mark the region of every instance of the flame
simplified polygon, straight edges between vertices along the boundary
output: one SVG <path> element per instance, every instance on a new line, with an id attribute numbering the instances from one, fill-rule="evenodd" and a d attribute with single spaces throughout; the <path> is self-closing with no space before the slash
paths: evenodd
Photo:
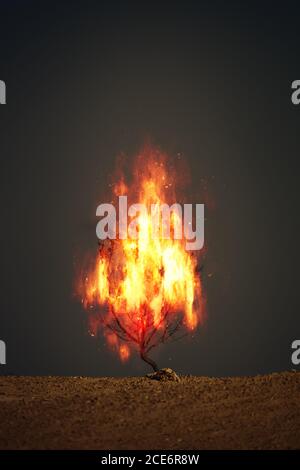
<path id="1" fill-rule="evenodd" d="M 85 279 L 82 294 L 83 305 L 92 312 L 93 319 L 96 311 L 101 312 L 101 321 L 108 344 L 118 352 L 122 361 L 128 360 L 131 351 L 153 333 L 163 333 L 168 323 L 180 315 L 184 328 L 194 330 L 203 316 L 203 296 L 200 278 L 196 271 L 197 259 L 195 253 L 185 251 L 185 239 L 163 238 L 161 232 L 155 238 L 151 221 L 150 208 L 153 203 L 158 209 L 162 203 L 173 204 L 175 200 L 176 175 L 168 168 L 167 157 L 157 150 L 149 149 L 145 150 L 138 158 L 134 170 L 133 184 L 127 185 L 123 176 L 112 188 L 115 196 L 128 195 L 128 205 L 132 201 L 142 203 L 149 209 L 147 214 L 141 212 L 136 218 L 137 238 L 106 240 L 100 247 L 95 263 Z M 172 211 L 171 216 L 171 234 L 175 231 L 178 216 Z M 118 332 L 114 331 L 110 326 L 112 321 L 118 325 Z"/>

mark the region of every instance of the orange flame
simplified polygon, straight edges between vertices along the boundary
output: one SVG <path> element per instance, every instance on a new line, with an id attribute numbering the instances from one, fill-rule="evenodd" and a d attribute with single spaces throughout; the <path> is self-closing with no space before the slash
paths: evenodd
<path id="1" fill-rule="evenodd" d="M 154 237 L 150 211 L 151 204 L 155 204 L 159 208 L 162 203 L 175 203 L 175 176 L 167 166 L 167 157 L 156 150 L 146 149 L 138 158 L 134 171 L 134 177 L 131 185 L 125 184 L 123 175 L 113 189 L 115 196 L 128 195 L 128 203 L 132 201 L 142 203 L 149 209 L 147 214 L 141 213 L 136 218 L 138 233 L 137 239 L 127 238 L 128 239 L 106 240 L 101 246 L 94 266 L 86 277 L 83 288 L 82 299 L 84 306 L 94 312 L 96 307 L 101 310 L 101 321 L 107 341 L 111 347 L 117 350 L 122 361 L 129 359 L 131 349 L 143 342 L 154 332 L 163 332 L 169 322 L 180 314 L 184 328 L 194 330 L 202 318 L 203 310 L 203 298 L 201 282 L 197 269 L 197 259 L 196 254 L 185 250 L 185 239 L 164 238 L 161 235 Z M 170 215 L 171 233 L 176 229 L 176 213 Z M 119 329 L 117 333 L 110 327 L 111 321 L 117 322 Z"/>

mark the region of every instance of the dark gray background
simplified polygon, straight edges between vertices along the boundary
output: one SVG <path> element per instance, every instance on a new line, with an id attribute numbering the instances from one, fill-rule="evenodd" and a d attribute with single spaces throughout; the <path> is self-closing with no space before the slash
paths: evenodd
<path id="1" fill-rule="evenodd" d="M 300 107 L 291 104 L 291 81 L 300 78 L 298 13 L 294 4 L 284 3 L 284 10 L 270 2 L 246 7 L 246 3 L 186 2 L 63 2 L 0 1 L 0 78 L 7 83 L 7 106 L 0 106 L 1 204 L 1 303 L 0 336 L 7 343 L 7 366 L 0 366 L 0 373 L 31 374 L 120 375 L 141 374 L 148 370 L 137 358 L 124 365 L 104 346 L 102 337 L 93 340 L 87 333 L 86 314 L 73 296 L 74 271 L 82 256 L 96 248 L 94 213 L 119 153 L 134 154 L 148 137 L 172 155 L 182 151 L 191 169 L 194 191 L 199 190 L 201 178 L 206 178 L 214 207 L 207 212 L 206 237 L 208 248 L 204 274 L 208 302 L 207 319 L 194 338 L 163 347 L 155 354 L 160 366 L 170 366 L 182 373 L 217 375 L 252 374 L 291 369 L 291 342 L 300 337 L 299 302 L 299 238 L 298 225 L 299 203 L 298 177 Z M 215 273 L 209 280 L 205 273 Z"/>

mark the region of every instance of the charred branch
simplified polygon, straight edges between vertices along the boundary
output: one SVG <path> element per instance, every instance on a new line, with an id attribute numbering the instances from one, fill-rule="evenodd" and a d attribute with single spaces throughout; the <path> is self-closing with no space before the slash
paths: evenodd
<path id="1" fill-rule="evenodd" d="M 155 373 L 156 372 L 159 370 L 157 365 L 155 361 L 148 356 L 144 350 L 145 349 L 141 349 L 140 351 L 140 355 L 141 359 L 151 366 Z"/>

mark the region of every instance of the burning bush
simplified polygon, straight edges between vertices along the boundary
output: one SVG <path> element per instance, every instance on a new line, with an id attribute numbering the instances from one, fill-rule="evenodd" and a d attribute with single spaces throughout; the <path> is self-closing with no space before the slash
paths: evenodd
<path id="1" fill-rule="evenodd" d="M 155 362 L 149 358 L 149 352 L 158 345 L 178 336 L 183 329 L 190 331 L 196 328 L 203 315 L 203 292 L 198 268 L 200 259 L 195 252 L 186 252 L 184 235 L 181 239 L 173 237 L 178 215 L 175 211 L 170 218 L 170 237 L 163 236 L 163 226 L 158 235 L 153 233 L 153 226 L 150 219 L 150 206 L 159 208 L 162 204 L 172 204 L 176 201 L 175 196 L 176 177 L 166 166 L 166 156 L 155 150 L 148 148 L 139 157 L 133 172 L 134 176 L 132 184 L 128 187 L 123 176 L 113 189 L 115 197 L 126 194 L 131 201 L 135 198 L 149 210 L 139 213 L 135 220 L 137 237 L 125 237 L 101 241 L 95 263 L 84 277 L 80 291 L 83 304 L 90 314 L 90 331 L 94 335 L 102 328 L 108 344 L 117 351 L 122 360 L 127 360 L 133 350 L 137 350 L 142 359 L 152 366 L 154 372 L 158 370 Z"/>

